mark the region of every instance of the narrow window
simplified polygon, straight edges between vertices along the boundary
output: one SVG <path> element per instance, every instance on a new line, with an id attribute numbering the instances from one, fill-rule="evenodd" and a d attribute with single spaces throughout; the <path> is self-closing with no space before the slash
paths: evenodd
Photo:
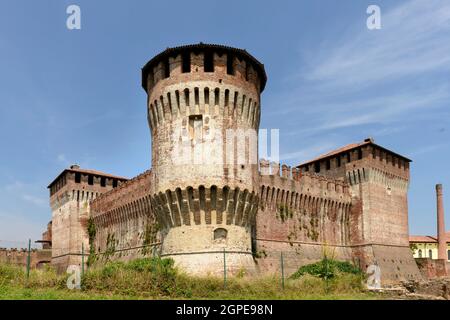
<path id="1" fill-rule="evenodd" d="M 331 162 L 329 158 L 326 162 L 326 170 L 330 170 L 331 166 Z"/>
<path id="2" fill-rule="evenodd" d="M 173 113 L 172 106 L 171 97 L 170 93 L 167 93 L 167 98 L 169 109 L 171 114 Z"/>
<path id="3" fill-rule="evenodd" d="M 191 72 L 191 63 L 190 52 L 186 52 L 182 54 L 182 73 L 187 73 Z"/>
<path id="4" fill-rule="evenodd" d="M 115 188 L 118 186 L 118 182 L 117 179 L 113 179 L 113 185 L 112 183 L 114 189 Z"/>
<path id="5" fill-rule="evenodd" d="M 231 53 L 227 54 L 227 74 L 232 75 L 234 75 L 234 57 Z"/>
<path id="6" fill-rule="evenodd" d="M 362 149 L 358 149 L 358 159 L 361 160 L 363 156 Z"/>
<path id="7" fill-rule="evenodd" d="M 337 167 L 340 167 L 341 165 L 341 156 L 337 156 L 336 160 L 337 158 Z"/>
<path id="8" fill-rule="evenodd" d="M 430 248 L 429 253 L 429 258 L 432 259 L 432 251 Z"/>
<path id="9" fill-rule="evenodd" d="M 229 104 L 229 91 L 227 88 L 225 91 L 225 106 L 228 106 Z"/>
<path id="10" fill-rule="evenodd" d="M 169 61 L 167 58 L 164 62 L 164 78 L 166 78 L 170 77 L 170 66 Z"/>
<path id="11" fill-rule="evenodd" d="M 314 169 L 316 173 L 319 173 L 320 171 L 320 162 L 316 162 L 314 165 Z"/>
<path id="12" fill-rule="evenodd" d="M 180 106 L 180 94 L 178 90 L 176 90 L 175 93 L 176 98 L 176 102 L 178 110 L 179 112 Z"/>
<path id="13" fill-rule="evenodd" d="M 422 258 L 422 251 L 420 248 L 418 251 L 419 258 Z"/>
<path id="14" fill-rule="evenodd" d="M 106 178 L 105 177 L 101 177 L 100 183 L 101 187 L 105 187 L 106 185 Z"/>
<path id="15" fill-rule="evenodd" d="M 215 105 L 219 105 L 219 96 L 220 92 L 219 88 L 216 88 L 215 91 Z"/>
<path id="16" fill-rule="evenodd" d="M 205 88 L 204 90 L 204 94 L 205 104 L 209 105 L 209 99 L 210 101 L 209 96 L 209 88 Z"/>
<path id="17" fill-rule="evenodd" d="M 189 89 L 185 89 L 184 91 L 185 105 L 188 106 L 189 106 L 189 99 L 190 101 L 189 96 Z"/>
<path id="18" fill-rule="evenodd" d="M 213 52 L 210 51 L 206 51 L 204 54 L 204 72 L 214 72 L 214 59 Z"/>
<path id="19" fill-rule="evenodd" d="M 199 90 L 198 88 L 194 88 L 195 100 L 195 104 L 198 105 L 199 105 Z"/>
<path id="20" fill-rule="evenodd" d="M 75 173 L 75 183 L 80 183 L 81 181 L 81 174 L 79 173 Z"/>
<path id="21" fill-rule="evenodd" d="M 347 163 L 351 162 L 351 156 L 349 151 L 347 154 Z"/>
<path id="22" fill-rule="evenodd" d="M 88 185 L 93 185 L 94 183 L 94 177 L 92 175 L 88 175 Z"/>
<path id="23" fill-rule="evenodd" d="M 237 105 L 238 97 L 238 92 L 236 91 L 234 95 L 233 108 L 233 116 L 237 115 L 236 114 Z"/>

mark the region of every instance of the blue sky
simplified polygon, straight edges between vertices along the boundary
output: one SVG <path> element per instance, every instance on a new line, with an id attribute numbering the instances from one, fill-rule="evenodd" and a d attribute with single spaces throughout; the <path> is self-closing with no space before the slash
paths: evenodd
<path id="1" fill-rule="evenodd" d="M 168 47 L 200 42 L 225 44 L 246 49 L 266 65 L 268 83 L 262 97 L 262 128 L 280 128 L 281 156 L 283 163 L 294 165 L 334 148 L 372 136 L 377 143 L 413 159 L 409 197 L 410 231 L 415 234 L 435 234 L 435 183 L 444 183 L 447 229 L 450 229 L 450 172 L 448 168 L 450 151 L 450 2 L 445 0 L 409 1 L 201 1 L 55 1 L 45 0 L 37 1 L 3 0 L 0 4 L 0 246 L 18 246 L 29 238 L 38 239 L 51 217 L 46 186 L 63 168 L 78 162 L 82 167 L 132 177 L 150 167 L 150 135 L 146 118 L 146 96 L 140 85 L 140 68 L 154 55 Z M 71 3 L 81 6 L 82 30 L 68 30 L 66 9 Z M 368 4 L 380 5 L 382 29 L 367 30 Z"/>

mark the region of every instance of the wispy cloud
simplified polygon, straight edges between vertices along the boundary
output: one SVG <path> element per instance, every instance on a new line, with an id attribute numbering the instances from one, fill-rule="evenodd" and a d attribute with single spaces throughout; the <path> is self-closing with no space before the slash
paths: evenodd
<path id="1" fill-rule="evenodd" d="M 23 194 L 22 197 L 22 199 L 33 204 L 34 205 L 43 207 L 47 207 L 48 205 L 48 200 L 45 198 L 40 197 L 28 194 Z"/>
<path id="2" fill-rule="evenodd" d="M 296 162 L 301 163 L 305 161 L 309 160 L 324 152 L 336 147 L 337 145 L 331 142 L 326 142 L 319 144 L 314 144 L 314 145 L 291 152 L 285 153 L 280 155 L 280 160 L 283 161 L 291 160 L 295 159 Z"/>
<path id="3" fill-rule="evenodd" d="M 377 131 L 381 131 L 388 126 L 400 125 L 405 129 L 405 123 L 417 121 L 423 115 L 427 114 L 428 120 L 430 111 L 447 108 L 450 100 L 450 79 L 448 75 L 450 68 L 450 2 L 435 0 L 425 1 L 414 0 L 405 2 L 389 10 L 382 11 L 382 30 L 370 31 L 358 22 L 348 32 L 330 43 L 329 38 L 326 46 L 318 46 L 315 55 L 304 53 L 300 60 L 307 68 L 301 68 L 301 72 L 288 75 L 289 81 L 292 85 L 288 92 L 279 92 L 284 98 L 275 97 L 276 102 L 283 101 L 283 106 L 273 111 L 284 116 L 301 112 L 308 121 L 302 122 L 301 128 L 288 118 L 294 128 L 289 133 L 302 138 L 327 131 L 371 125 L 378 126 Z M 439 117 L 436 111 L 434 117 Z"/>
<path id="4" fill-rule="evenodd" d="M 43 231 L 43 226 L 33 222 L 29 219 L 21 215 L 16 212 L 10 212 L 0 211 L 0 247 L 7 247 L 23 248 L 27 247 L 27 239 L 33 239 L 32 246 L 35 247 L 34 240 L 40 239 Z"/>
<path id="5" fill-rule="evenodd" d="M 383 12 L 382 18 L 383 28 L 377 31 L 370 31 L 359 25 L 360 32 L 348 34 L 344 43 L 310 61 L 311 69 L 304 77 L 313 81 L 326 81 L 325 86 L 344 87 L 356 86 L 358 88 L 382 81 L 412 76 L 435 71 L 450 71 L 450 19 L 450 2 L 441 0 L 414 0 L 403 3 L 391 11 Z"/>

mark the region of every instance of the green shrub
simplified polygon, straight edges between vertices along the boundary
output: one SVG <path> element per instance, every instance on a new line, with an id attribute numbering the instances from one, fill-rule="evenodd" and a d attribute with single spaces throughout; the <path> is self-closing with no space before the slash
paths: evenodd
<path id="1" fill-rule="evenodd" d="M 315 263 L 306 265 L 299 268 L 291 277 L 293 279 L 297 279 L 303 275 L 308 274 L 324 279 L 331 279 L 335 277 L 340 274 L 350 274 L 361 275 L 361 270 L 349 262 L 345 261 L 341 261 L 330 259 L 325 258 Z"/>

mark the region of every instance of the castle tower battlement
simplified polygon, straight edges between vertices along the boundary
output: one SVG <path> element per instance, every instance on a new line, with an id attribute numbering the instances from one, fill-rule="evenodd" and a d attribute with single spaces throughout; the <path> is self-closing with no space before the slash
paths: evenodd
<path id="1" fill-rule="evenodd" d="M 150 60 L 142 70 L 142 84 L 148 95 L 147 103 L 148 121 L 152 137 L 152 205 L 162 230 L 163 240 L 162 255 L 172 257 L 189 272 L 217 272 L 223 270 L 223 249 L 230 251 L 227 260 L 230 271 L 243 267 L 252 270 L 254 266 L 251 249 L 251 230 L 258 203 L 259 178 L 257 160 L 257 133 L 260 121 L 260 94 L 266 84 L 266 76 L 263 65 L 244 50 L 224 46 L 200 44 L 167 49 Z"/>
<path id="2" fill-rule="evenodd" d="M 88 251 L 89 245 L 86 225 L 90 215 L 90 203 L 101 194 L 118 186 L 128 180 L 125 178 L 111 175 L 97 171 L 82 169 L 78 165 L 74 165 L 69 168 L 64 170 L 52 181 L 48 187 L 50 194 L 50 205 L 52 212 L 52 264 L 56 266 L 59 271 L 64 271 L 68 265 L 81 265 L 81 253 L 82 243 Z"/>

